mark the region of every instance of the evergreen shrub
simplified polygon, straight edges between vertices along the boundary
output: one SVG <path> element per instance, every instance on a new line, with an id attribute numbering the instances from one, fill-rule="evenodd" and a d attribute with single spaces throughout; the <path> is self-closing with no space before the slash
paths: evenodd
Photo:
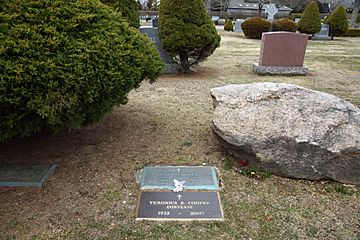
<path id="1" fill-rule="evenodd" d="M 136 1 L 134 0 L 101 0 L 101 2 L 112 7 L 118 12 L 120 12 L 122 16 L 130 25 L 131 26 L 138 29 L 140 26 L 140 22 L 138 10 L 138 5 Z"/>
<path id="2" fill-rule="evenodd" d="M 184 73 L 190 73 L 191 71 L 190 67 L 208 58 L 220 44 L 220 37 L 215 27 L 207 13 L 205 7 L 203 0 L 162 0 L 160 5 L 159 16 L 159 37 L 165 49 L 174 60 L 179 63 Z"/>
<path id="3" fill-rule="evenodd" d="M 332 39 L 335 37 L 340 36 L 348 31 L 348 22 L 346 13 L 346 9 L 342 6 L 340 5 L 334 10 L 330 16 L 326 18 L 325 23 L 329 24 L 330 26 L 330 35 Z"/>
<path id="4" fill-rule="evenodd" d="M 296 32 L 297 28 L 297 24 L 293 21 L 289 19 L 285 18 L 281 18 L 283 19 L 278 19 L 273 21 L 273 31 L 281 31 Z"/>
<path id="5" fill-rule="evenodd" d="M 228 31 L 232 31 L 233 33 L 234 29 L 233 22 L 231 20 L 227 20 L 225 23 L 224 28 L 224 30 L 230 32 Z"/>
<path id="6" fill-rule="evenodd" d="M 246 37 L 254 39 L 261 39 L 263 31 L 264 32 L 268 32 L 271 26 L 271 23 L 268 21 L 262 18 L 258 17 L 253 17 L 255 18 L 246 19 L 241 25 L 241 27 Z"/>
<path id="7" fill-rule="evenodd" d="M 313 0 L 311 0 L 311 1 L 308 5 L 303 13 L 299 22 L 298 23 L 298 28 L 299 32 L 312 35 L 320 31 L 321 27 L 321 20 L 319 11 L 317 3 Z"/>
<path id="8" fill-rule="evenodd" d="M 295 21 L 296 18 L 301 18 L 302 14 L 303 13 L 291 13 L 290 18 L 292 21 Z"/>
<path id="9" fill-rule="evenodd" d="M 117 104 L 126 104 L 128 91 L 140 86 L 141 81 L 147 78 L 154 81 L 159 74 L 163 66 L 160 56 L 152 42 L 137 30 L 131 27 L 122 19 L 120 14 L 95 0 L 3 0 L 0 7 L 0 142 L 16 136 L 27 136 L 44 129 L 56 131 L 66 128 L 77 128 L 85 124 L 98 121 Z"/>
<path id="10" fill-rule="evenodd" d="M 340 36 L 345 37 L 360 37 L 360 29 L 358 28 L 349 28 L 346 33 L 344 33 Z"/>

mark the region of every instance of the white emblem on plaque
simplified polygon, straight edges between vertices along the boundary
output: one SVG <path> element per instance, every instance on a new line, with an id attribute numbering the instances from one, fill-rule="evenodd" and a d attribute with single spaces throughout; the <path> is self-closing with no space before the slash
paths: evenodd
<path id="1" fill-rule="evenodd" d="M 175 179 L 173 179 L 175 188 L 174 187 L 173 192 L 182 192 L 183 190 L 185 181 L 179 181 Z"/>

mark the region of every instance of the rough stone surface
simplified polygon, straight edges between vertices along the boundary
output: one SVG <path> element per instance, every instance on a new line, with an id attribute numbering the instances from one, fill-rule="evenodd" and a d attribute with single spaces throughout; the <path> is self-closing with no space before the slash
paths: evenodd
<path id="1" fill-rule="evenodd" d="M 360 184 L 360 109 L 348 102 L 332 95 L 307 89 L 290 84 L 278 83 L 254 83 L 256 84 L 231 85 L 215 88 L 210 91 L 214 101 L 213 131 L 221 146 L 238 160 L 241 160 L 250 166 L 255 166 L 274 173 L 294 178 L 301 178 L 315 180 L 330 179 L 345 183 Z"/>
<path id="2" fill-rule="evenodd" d="M 271 66 L 294 67 L 303 67 L 305 53 L 308 39 L 307 35 L 303 34 L 288 32 L 266 32 L 268 33 L 263 33 L 262 38 L 261 50 L 260 51 L 259 65 L 264 66 Z"/>
<path id="3" fill-rule="evenodd" d="M 306 75 L 308 71 L 308 69 L 306 66 L 302 67 L 288 67 L 268 66 L 260 66 L 259 64 L 255 63 L 253 65 L 253 71 L 258 74 L 261 75 Z"/>

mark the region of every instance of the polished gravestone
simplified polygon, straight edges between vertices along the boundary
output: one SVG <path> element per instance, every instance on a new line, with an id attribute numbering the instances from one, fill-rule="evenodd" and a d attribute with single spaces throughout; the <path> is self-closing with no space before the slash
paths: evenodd
<path id="1" fill-rule="evenodd" d="M 241 29 L 241 24 L 245 21 L 242 19 L 237 19 L 235 22 L 235 27 L 234 31 L 237 32 L 243 32 L 242 27 Z"/>
<path id="2" fill-rule="evenodd" d="M 313 40 L 329 40 L 332 38 L 329 35 L 330 26 L 329 25 L 324 23 L 324 24 L 321 25 L 321 30 L 313 35 L 311 38 Z"/>
<path id="3" fill-rule="evenodd" d="M 28 186 L 41 187 L 50 174 L 54 171 L 56 165 L 0 165 L 0 186 L 17 186 L 15 187 Z"/>
<path id="4" fill-rule="evenodd" d="M 180 181 L 184 181 L 184 189 L 199 190 L 199 189 L 214 190 L 219 190 L 218 183 L 216 174 L 216 170 L 214 167 L 204 166 L 197 166 L 193 167 L 187 166 L 160 166 L 158 167 L 145 167 L 142 172 L 140 176 L 140 185 L 141 189 L 167 189 L 171 190 L 174 189 L 174 180 Z"/>
<path id="5" fill-rule="evenodd" d="M 157 18 L 153 18 L 152 21 L 152 27 L 154 27 L 158 28 L 158 18 L 156 17 Z"/>
<path id="6" fill-rule="evenodd" d="M 308 35 L 289 32 L 268 32 L 262 34 L 260 54 L 259 58 L 259 62 L 253 64 L 253 71 L 258 74 L 281 75 L 307 75 L 308 68 L 304 64 L 304 60 L 308 39 Z"/>
<path id="7" fill-rule="evenodd" d="M 162 69 L 162 73 L 178 73 L 179 69 L 179 67 L 177 63 L 175 63 L 171 56 L 169 56 L 165 49 L 163 47 L 158 35 L 158 29 L 157 27 L 147 26 L 141 26 L 139 31 L 147 35 L 150 40 L 153 41 L 161 57 L 165 64 L 164 68 Z"/>
<path id="8" fill-rule="evenodd" d="M 178 193 L 174 192 L 162 192 L 158 191 L 148 192 L 140 192 L 140 197 L 138 205 L 136 219 L 139 220 L 208 220 L 223 220 L 223 213 L 218 192 L 182 192 Z"/>

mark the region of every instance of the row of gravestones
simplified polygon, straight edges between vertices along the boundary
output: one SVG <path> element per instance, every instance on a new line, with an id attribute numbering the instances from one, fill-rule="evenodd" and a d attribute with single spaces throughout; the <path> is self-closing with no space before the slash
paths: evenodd
<path id="1" fill-rule="evenodd" d="M 162 73 L 176 73 L 179 71 L 179 67 L 177 63 L 173 61 L 173 60 L 168 54 L 163 47 L 159 38 L 158 33 L 158 18 L 153 18 L 152 21 L 152 26 L 141 26 L 139 31 L 145 34 L 154 42 L 156 47 L 160 54 L 165 64 L 164 68 L 162 69 Z M 240 19 L 236 21 L 235 27 L 235 31 L 240 32 L 242 32 L 241 25 L 244 20 Z M 277 13 L 277 9 L 273 9 L 272 7 L 268 7 L 266 11 L 270 17 L 272 17 Z"/>
<path id="2" fill-rule="evenodd" d="M 276 4 L 268 4 L 266 8 L 265 7 L 265 12 L 267 15 L 267 19 L 270 21 L 274 20 L 274 15 L 278 13 L 278 8 L 274 5 Z M 246 20 L 242 19 L 237 19 L 235 22 L 235 26 L 234 31 L 237 32 L 243 32 L 242 28 L 241 30 L 241 24 Z M 225 24 L 225 20 L 223 19 L 219 19 L 219 16 L 213 16 L 212 18 L 213 22 L 215 20 L 219 22 L 219 25 L 223 25 Z"/>
<path id="3" fill-rule="evenodd" d="M 321 26 L 321 30 L 313 35 L 311 38 L 313 40 L 330 40 L 331 38 L 329 35 L 329 25 L 324 23 Z M 241 30 L 241 24 L 246 20 L 242 19 L 238 19 L 235 21 L 235 25 L 234 30 L 236 32 L 243 32 L 242 28 Z"/>
<path id="4" fill-rule="evenodd" d="M 141 26 L 140 28 L 140 32 L 144 33 L 154 42 L 156 47 L 160 54 L 165 64 L 164 69 L 163 67 L 162 73 L 177 73 L 179 70 L 179 65 L 175 62 L 174 61 L 172 57 L 170 57 L 163 47 L 160 40 L 158 36 L 158 19 L 156 18 L 152 20 L 152 26 Z M 317 40 L 326 40 L 330 39 L 329 34 L 329 25 L 327 24 L 322 24 L 321 30 L 312 37 L 312 39 Z M 238 32 L 242 32 L 241 25 L 244 20 L 242 19 L 238 19 L 235 23 L 235 31 Z M 306 68 L 302 68 L 300 72 L 302 74 L 306 74 Z M 254 66 L 254 69 L 258 69 L 261 67 L 258 67 Z M 305 43 L 305 47 L 306 49 L 306 45 Z"/>
<path id="5" fill-rule="evenodd" d="M 266 4 L 265 9 L 265 14 L 267 15 L 267 19 L 270 21 L 274 20 L 274 16 L 278 13 L 278 9 L 275 4 Z M 225 24 L 225 20 L 220 18 L 219 16 L 212 16 L 212 21 L 218 21 L 219 25 L 223 25 Z"/>

